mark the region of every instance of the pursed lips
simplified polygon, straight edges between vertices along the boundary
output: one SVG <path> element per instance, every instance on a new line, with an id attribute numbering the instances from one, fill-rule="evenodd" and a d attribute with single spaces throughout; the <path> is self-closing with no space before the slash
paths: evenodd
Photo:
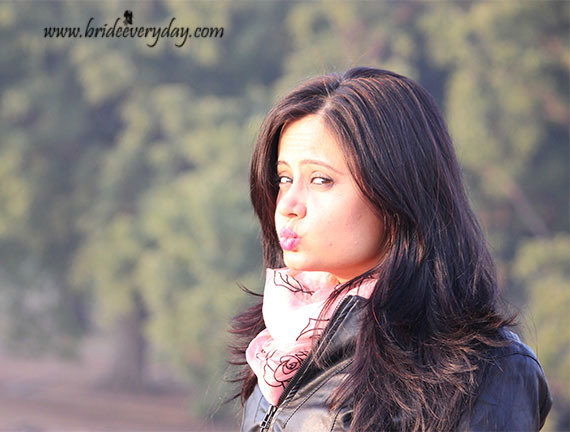
<path id="1" fill-rule="evenodd" d="M 287 227 L 285 227 L 279 230 L 280 244 L 283 249 L 287 251 L 293 250 L 300 240 L 300 238 L 295 231 Z"/>

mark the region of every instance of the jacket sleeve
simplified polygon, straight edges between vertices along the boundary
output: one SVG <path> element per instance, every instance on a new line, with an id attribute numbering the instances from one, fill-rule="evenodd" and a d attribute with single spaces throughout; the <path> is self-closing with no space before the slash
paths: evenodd
<path id="1" fill-rule="evenodd" d="M 489 365 L 478 396 L 472 408 L 467 430 L 472 431 L 538 431 L 543 425 L 552 405 L 552 401 L 548 386 L 541 367 L 532 353 L 513 353 L 496 360 L 493 364 Z"/>

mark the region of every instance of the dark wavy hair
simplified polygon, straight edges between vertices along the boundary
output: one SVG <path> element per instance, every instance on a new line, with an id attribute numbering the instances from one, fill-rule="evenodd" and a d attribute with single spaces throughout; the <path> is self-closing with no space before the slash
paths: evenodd
<path id="1" fill-rule="evenodd" d="M 489 359 L 490 348 L 505 344 L 501 329 L 511 324 L 514 318 L 504 318 L 498 309 L 498 292 L 495 267 L 483 233 L 468 202 L 453 145 L 442 117 L 431 95 L 413 80 L 390 71 L 360 67 L 341 74 L 330 74 L 314 78 L 296 88 L 273 107 L 264 120 L 253 153 L 250 170 L 251 201 L 261 224 L 265 267 L 276 268 L 285 266 L 274 223 L 278 187 L 275 181 L 279 138 L 285 124 L 312 114 L 319 114 L 340 143 L 349 168 L 361 192 L 384 219 L 387 232 L 387 252 L 381 263 L 369 272 L 380 275 L 375 290 L 366 304 L 368 319 L 363 320 L 358 334 L 354 358 L 345 382 L 333 394 L 328 407 L 335 409 L 350 401 L 354 407 L 351 430 L 449 431 L 454 429 L 476 396 L 480 373 Z M 234 364 L 244 365 L 240 378 L 242 403 L 249 397 L 256 383 L 256 377 L 247 366 L 244 353 L 249 343 L 264 327 L 260 303 L 234 318 L 232 331 L 239 341 L 232 349 Z"/>

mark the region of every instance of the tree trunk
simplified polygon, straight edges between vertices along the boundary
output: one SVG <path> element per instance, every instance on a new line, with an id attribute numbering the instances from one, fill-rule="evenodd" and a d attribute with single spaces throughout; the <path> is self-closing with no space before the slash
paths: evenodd
<path id="1" fill-rule="evenodd" d="M 111 365 L 111 369 L 106 385 L 116 391 L 141 392 L 146 390 L 146 377 L 147 343 L 143 331 L 143 325 L 147 315 L 145 305 L 139 293 L 133 293 L 133 305 L 131 311 L 126 314 L 118 320 L 114 340 L 113 359 Z"/>

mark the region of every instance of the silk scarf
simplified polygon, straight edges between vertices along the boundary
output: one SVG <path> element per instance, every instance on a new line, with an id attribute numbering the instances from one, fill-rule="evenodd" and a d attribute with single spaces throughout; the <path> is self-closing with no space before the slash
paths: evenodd
<path id="1" fill-rule="evenodd" d="M 304 272 L 283 268 L 281 269 L 267 269 L 262 312 L 266 328 L 253 339 L 246 350 L 246 360 L 258 379 L 258 384 L 265 399 L 273 405 L 277 405 L 283 391 L 310 352 L 314 339 L 319 337 L 331 318 L 336 308 L 347 295 L 354 295 L 369 298 L 377 280 L 367 279 L 354 288 L 338 297 L 319 319 L 319 317 L 327 299 L 340 285 L 334 276 L 325 272 Z"/>

